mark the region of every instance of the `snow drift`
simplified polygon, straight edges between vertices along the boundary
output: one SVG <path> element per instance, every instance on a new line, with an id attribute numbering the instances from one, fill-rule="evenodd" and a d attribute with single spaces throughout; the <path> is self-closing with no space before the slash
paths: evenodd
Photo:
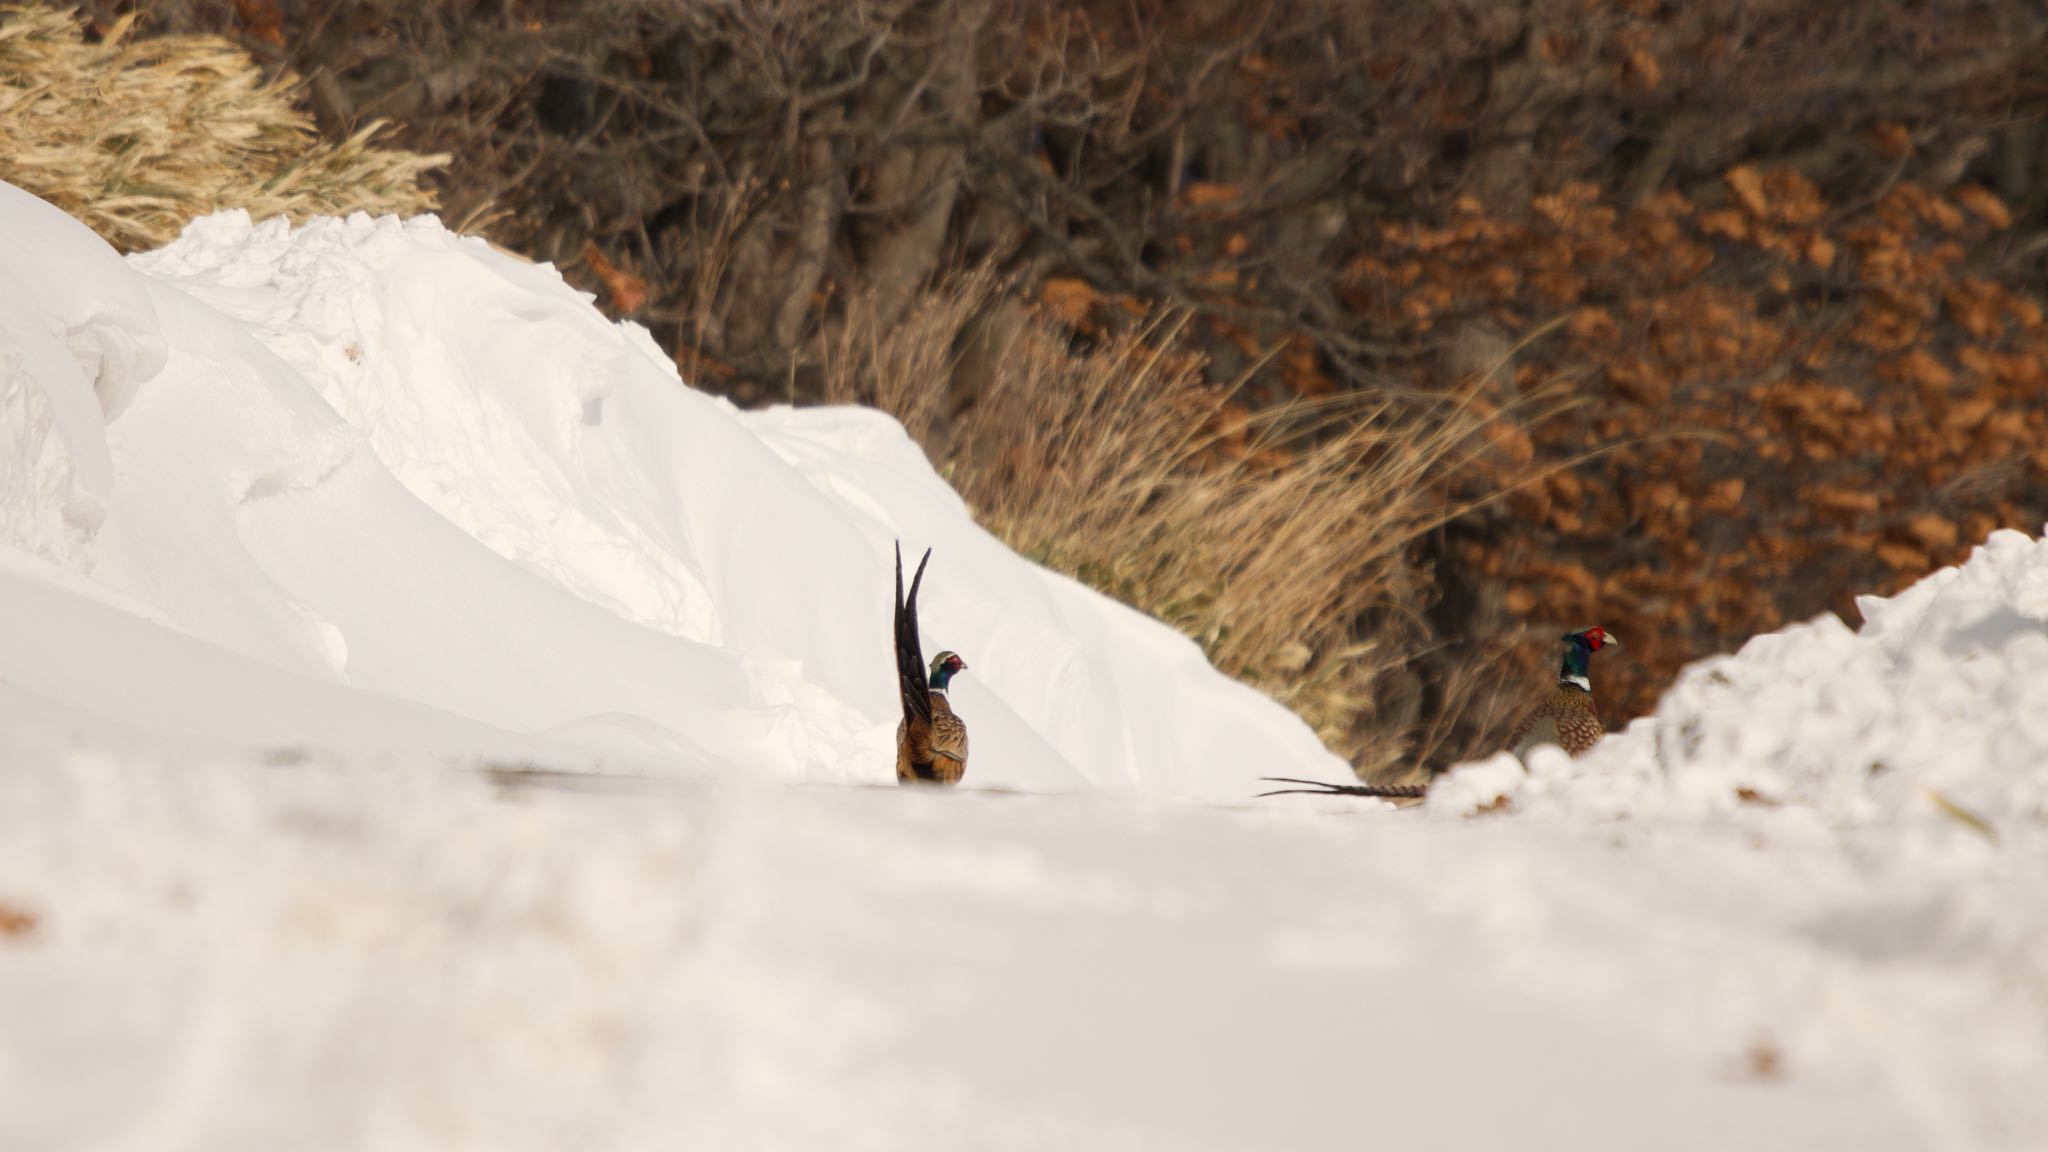
<path id="1" fill-rule="evenodd" d="M 131 616 L 107 644 L 163 654 L 164 664 L 109 673 L 193 695 L 167 716 L 142 701 L 126 709 L 88 675 L 61 687 L 53 670 L 91 657 L 59 637 L 18 634 L 3 658 L 12 684 L 123 721 L 260 741 L 316 740 L 241 704 L 273 691 L 354 697 L 352 741 L 464 751 L 480 725 L 539 756 L 586 761 L 590 753 L 807 780 L 891 781 L 896 710 L 888 635 L 893 540 L 936 550 L 922 605 L 929 646 L 959 649 L 973 666 L 955 694 L 976 735 L 970 785 L 1051 789 L 1094 787 L 1172 795 L 1241 795 L 1261 772 L 1342 770 L 1300 722 L 1265 698 L 1211 671 L 1192 644 L 1160 625 L 1018 558 L 983 532 L 894 421 L 865 409 L 745 413 L 687 387 L 641 328 L 607 322 L 557 275 L 421 220 L 320 219 L 301 229 L 231 213 L 196 222 L 175 245 L 124 264 L 81 226 L 18 190 L 4 189 L 0 254 L 10 346 L 0 364 L 10 479 L 2 541 L 62 567 L 36 579 Z M 231 671 L 212 654 L 201 677 L 153 630 L 164 628 L 243 658 Z"/>
<path id="2" fill-rule="evenodd" d="M 1936 572 L 1893 598 L 1860 597 L 1863 626 L 1855 631 L 1831 615 L 1750 640 L 1737 654 L 1706 659 L 1686 669 L 1651 716 L 1636 721 L 1578 761 L 1540 749 L 1526 771 L 1506 756 L 1460 768 L 1433 789 L 1427 807 L 1442 819 L 1506 809 L 1526 823 L 1614 835 L 1720 840 L 1737 850 L 1714 867 L 1729 894 L 1800 908 L 1786 926 L 1856 971 L 1816 983 L 1821 1017 L 1846 1011 L 1840 1034 L 1868 1047 L 1855 1055 L 1897 1072 L 1906 1099 L 1931 1127 L 1937 1148 L 2048 1147 L 2048 837 L 2048 540 L 1999 530 L 1961 566 Z M 1959 980 L 1983 980 L 1979 995 L 1957 995 Z"/>
<path id="3" fill-rule="evenodd" d="M 1759 810 L 1790 809 L 1818 827 L 1844 833 L 1870 828 L 1899 836 L 1888 849 L 1954 845 L 1957 828 L 2031 847 L 2048 846 L 2048 541 L 1999 530 L 1962 566 L 1938 571 L 1893 598 L 1859 597 L 1863 626 L 1855 631 L 1831 615 L 1753 639 L 1736 654 L 1703 660 L 1685 669 L 1652 716 L 1637 721 L 1577 762 L 1544 754 L 1527 773 L 1507 756 L 1461 769 L 1432 792 L 1431 807 L 1451 815 L 1499 801 L 1539 819 L 1611 818 L 1709 821 Z"/>

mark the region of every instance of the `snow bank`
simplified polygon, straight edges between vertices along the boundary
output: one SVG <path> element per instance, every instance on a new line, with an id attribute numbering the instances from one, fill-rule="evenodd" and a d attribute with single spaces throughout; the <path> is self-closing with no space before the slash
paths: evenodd
<path id="1" fill-rule="evenodd" d="M 1572 834 L 1691 846 L 1711 882 L 1750 907 L 1734 915 L 1780 917 L 1789 932 L 1827 958 L 1812 986 L 1819 1001 L 1785 1013 L 1811 1021 L 1802 1045 L 1854 1043 L 1839 1054 L 1886 1069 L 1938 1148 L 2033 1148 L 2048 1137 L 2048 814 L 2048 541 L 2000 530 L 1959 567 L 1936 572 L 1893 598 L 1862 597 L 1860 631 L 1830 616 L 1750 640 L 1739 652 L 1689 666 L 1650 717 L 1638 720 L 1577 762 L 1543 749 L 1525 772 L 1507 756 L 1462 767 L 1434 788 L 1427 806 L 1439 819 L 1460 821 L 1483 811 Z M 1674 905 L 1696 879 L 1672 877 Z"/>
<path id="2" fill-rule="evenodd" d="M 587 763 L 594 755 L 798 780 L 891 781 L 896 717 L 889 635 L 893 540 L 935 549 L 922 603 L 928 646 L 959 649 L 973 668 L 955 690 L 976 737 L 970 785 L 1240 797 L 1261 773 L 1343 770 L 1293 715 L 1210 669 L 1195 647 L 1166 628 L 1022 560 L 983 532 L 897 424 L 868 410 L 746 412 L 686 387 L 643 329 L 607 322 L 557 275 L 423 220 L 319 219 L 300 229 L 231 213 L 195 222 L 173 246 L 123 263 L 80 225 L 22 192 L 0 197 L 0 455 L 8 462 L 0 541 L 68 573 L 14 563 L 15 574 L 129 613 L 100 646 L 145 648 L 167 662 L 141 671 L 221 704 L 180 710 L 174 730 L 235 739 L 290 740 L 262 715 L 260 681 L 335 686 L 409 713 L 390 730 L 395 747 L 416 747 L 421 710 L 456 718 L 443 732 L 497 731 L 541 757 Z M 163 711 L 39 672 L 77 659 L 52 635 L 0 657 L 14 685 L 124 724 L 164 725 Z M 194 685 L 184 648 L 142 636 L 166 627 L 244 658 L 242 672 Z"/>
<path id="3" fill-rule="evenodd" d="M 105 424 L 125 407 L 139 382 L 164 367 L 166 344 L 144 287 L 104 244 L 78 242 L 83 228 L 59 210 L 9 185 L 0 184 L 0 347 L 0 543 L 75 566 L 89 565 L 88 544 L 102 521 L 113 478 Z"/>
<path id="4" fill-rule="evenodd" d="M 1984 837 L 2037 842 L 2048 835 L 2048 541 L 1999 530 L 1962 566 L 1938 571 L 1894 598 L 1862 597 L 1857 602 L 1865 624 L 1854 632 L 1832 615 L 1751 640 L 1738 653 L 1700 661 L 1685 670 L 1651 716 L 1637 721 L 1579 762 L 1545 755 L 1526 776 L 1500 759 L 1462 769 L 1434 798 L 1440 809 L 1456 812 L 1505 794 L 1519 810 L 1562 819 L 1613 816 L 1702 819 L 1750 810 L 1792 808 L 1825 829 L 1888 828 L 1905 833 L 1904 851 Z"/>

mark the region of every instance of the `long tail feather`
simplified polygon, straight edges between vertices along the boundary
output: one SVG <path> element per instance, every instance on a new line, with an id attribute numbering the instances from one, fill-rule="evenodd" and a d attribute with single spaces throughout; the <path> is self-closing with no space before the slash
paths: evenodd
<path id="1" fill-rule="evenodd" d="M 1274 790 L 1257 794 L 1261 798 L 1269 796 L 1291 794 L 1334 795 L 1352 795 L 1391 799 L 1419 798 L 1426 795 L 1427 787 L 1422 785 L 1345 785 L 1295 778 L 1261 777 L 1264 781 L 1306 785 L 1309 787 Z"/>
<path id="2" fill-rule="evenodd" d="M 903 566 L 899 542 L 896 549 L 896 600 L 894 622 L 894 643 L 899 682 L 899 689 L 906 725 L 931 724 L 932 712 L 928 675 L 922 654 L 916 600 L 922 577 L 931 555 L 929 547 L 920 562 L 906 594 L 903 581 Z"/>

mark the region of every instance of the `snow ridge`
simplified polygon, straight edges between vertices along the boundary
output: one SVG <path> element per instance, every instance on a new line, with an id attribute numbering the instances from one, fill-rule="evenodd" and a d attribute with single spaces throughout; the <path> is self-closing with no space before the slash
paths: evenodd
<path id="1" fill-rule="evenodd" d="M 1463 771 L 1485 786 L 1451 781 L 1437 793 L 1439 805 L 1456 810 L 1490 787 L 1507 787 L 1517 808 L 1567 819 L 1591 814 L 1702 820 L 1754 808 L 1793 807 L 1834 828 L 1889 825 L 1941 842 L 1979 813 L 1986 834 L 2036 842 L 2048 836 L 2048 543 L 2010 530 L 1995 532 L 1963 565 L 1934 573 L 1893 598 L 1860 597 L 1864 626 L 1854 631 L 1831 615 L 1752 639 L 1736 654 L 1703 660 L 1685 670 L 1652 716 L 1637 721 L 1578 762 L 1545 759 L 1526 779 L 1481 765 Z"/>
<path id="2" fill-rule="evenodd" d="M 929 644 L 971 654 L 957 697 L 977 734 L 969 786 L 1239 798 L 1262 770 L 1329 774 L 1343 768 L 1285 709 L 1216 673 L 1184 637 L 1016 556 L 981 529 L 896 423 L 866 410 L 747 413 L 685 386 L 644 329 L 608 322 L 557 274 L 421 218 L 255 222 L 236 211 L 193 222 L 170 247 L 122 261 L 62 213 L 10 188 L 0 208 L 0 291 L 12 291 L 0 353 L 0 443 L 19 474 L 0 503 L 0 541 L 59 563 L 187 633 L 247 658 L 252 682 L 272 670 L 449 713 L 530 741 L 539 755 L 628 757 L 785 779 L 888 782 L 896 711 L 887 635 L 892 546 L 936 548 L 925 608 Z"/>
<path id="3" fill-rule="evenodd" d="M 1962 565 L 1932 574 L 1893 598 L 1860 598 L 1864 627 L 1854 631 L 1831 615 L 1750 640 L 1739 652 L 1689 666 L 1650 717 L 1639 719 L 1578 761 L 1541 748 L 1525 772 L 1506 755 L 1458 769 L 1433 789 L 1427 806 L 1439 821 L 1503 812 L 1531 825 L 1672 845 L 1671 851 L 1711 856 L 1719 884 L 1743 903 L 1706 912 L 1703 920 L 1724 931 L 1757 915 L 1780 917 L 1810 953 L 1781 960 L 1825 998 L 1775 1012 L 1807 1021 L 1803 1047 L 1842 1045 L 1832 1055 L 1911 1088 L 1902 1096 L 1938 1148 L 2022 1149 L 2048 1136 L 2048 1097 L 2037 1086 L 2048 1063 L 2048 819 L 2048 540 L 1999 530 Z"/>

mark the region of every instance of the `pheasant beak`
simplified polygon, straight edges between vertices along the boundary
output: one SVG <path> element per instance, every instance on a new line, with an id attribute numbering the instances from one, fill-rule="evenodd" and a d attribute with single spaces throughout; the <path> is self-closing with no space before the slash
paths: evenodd
<path id="1" fill-rule="evenodd" d="M 1564 639 L 1567 643 L 1576 641 L 1591 651 L 1597 651 L 1607 646 L 1621 647 L 1621 643 L 1617 637 L 1603 628 L 1595 626 L 1565 635 Z"/>

